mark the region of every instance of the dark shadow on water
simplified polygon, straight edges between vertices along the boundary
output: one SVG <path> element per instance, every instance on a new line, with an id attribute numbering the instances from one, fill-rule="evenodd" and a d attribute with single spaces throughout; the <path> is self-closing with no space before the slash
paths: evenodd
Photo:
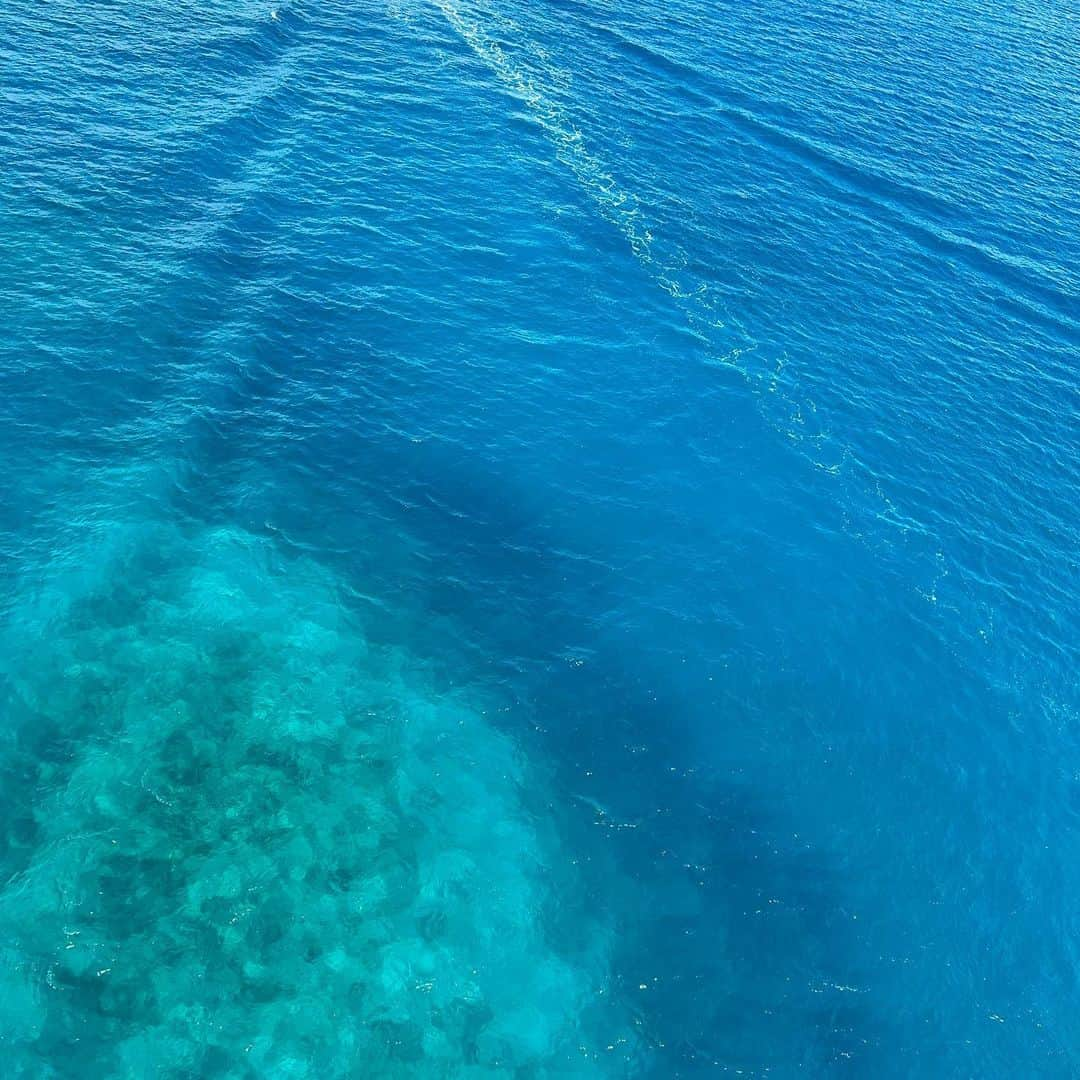
<path id="1" fill-rule="evenodd" d="M 798 711 L 802 697 L 822 694 L 810 676 L 771 689 L 753 649 L 740 661 L 744 627 L 712 628 L 715 646 L 736 659 L 707 694 L 686 685 L 641 629 L 613 630 L 607 615 L 622 603 L 617 555 L 547 525 L 543 497 L 516 492 L 509 481 L 473 463 L 466 452 L 401 442 L 391 445 L 352 432 L 347 442 L 309 448 L 309 460 L 334 463 L 324 476 L 301 467 L 296 478 L 307 490 L 300 509 L 284 490 L 252 492 L 240 502 L 247 526 L 298 552 L 323 550 L 360 596 L 410 597 L 403 606 L 428 613 L 422 622 L 385 626 L 388 636 L 402 635 L 459 681 L 488 682 L 511 703 L 500 722 L 555 772 L 562 805 L 553 809 L 566 831 L 566 856 L 579 862 L 587 888 L 573 903 L 608 911 L 620 931 L 610 990 L 633 1011 L 639 1032 L 656 1055 L 649 1075 L 691 1077 L 738 1068 L 746 1075 L 885 1075 L 890 1022 L 869 1004 L 859 985 L 857 945 L 845 900 L 844 872 L 831 854 L 815 849 L 771 790 L 758 789 L 753 776 L 726 773 L 721 763 L 695 759 L 701 728 L 751 728 L 763 712 Z M 406 530 L 411 548 L 375 569 L 360 545 L 373 532 Z M 209 492 L 201 483 L 190 509 L 236 515 L 236 489 Z M 234 432 L 223 443 L 211 438 L 203 449 L 223 465 L 245 440 Z M 718 596 L 737 611 L 743 599 Z"/>
<path id="2" fill-rule="evenodd" d="M 265 252 L 279 226 L 241 198 L 203 251 L 190 255 L 182 277 L 219 283 L 189 296 L 183 281 L 148 312 L 144 347 L 172 363 L 163 385 L 151 377 L 147 397 L 183 399 L 189 377 L 217 356 L 211 379 L 175 432 L 183 463 L 170 498 L 178 515 L 195 523 L 232 523 L 328 563 L 354 590 L 352 602 L 385 611 L 381 631 L 432 660 L 447 682 L 489 683 L 508 706 L 499 722 L 555 772 L 567 858 L 579 862 L 587 889 L 566 903 L 607 910 L 620 932 L 609 992 L 627 1004 L 655 1058 L 656 1077 L 713 1075 L 718 1065 L 750 1074 L 882 1075 L 890 1021 L 845 986 L 857 964 L 850 922 L 844 917 L 844 873 L 831 856 L 796 839 L 800 826 L 758 781 L 697 757 L 702 729 L 751 729 L 763 712 L 788 707 L 801 688 L 772 691 L 761 658 L 768 640 L 743 636 L 751 599 L 736 564 L 699 569 L 703 609 L 731 612 L 731 624 L 696 622 L 710 640 L 678 642 L 656 641 L 647 606 L 627 622 L 618 615 L 649 581 L 635 578 L 637 552 L 619 540 L 573 534 L 574 510 L 552 492 L 519 483 L 513 468 L 474 458 L 466 440 L 416 442 L 390 432 L 398 403 L 420 388 L 420 377 L 402 372 L 393 354 L 366 341 L 364 312 L 328 312 L 318 272 L 305 291 L 285 292 L 274 284 L 281 268 Z M 697 670 L 709 670 L 714 651 L 729 661 L 707 691 L 680 678 L 667 650 L 673 644 L 697 647 Z M 63 760 L 65 741 L 79 736 L 27 720 L 23 760 Z M 730 481 L 711 498 L 753 499 L 737 478 L 772 464 L 753 460 L 753 441 L 729 443 Z M 10 831 L 32 849 L 34 822 Z M 18 804 L 19 777 L 10 776 L 10 805 Z M 676 379 L 667 396 L 676 402 L 687 388 Z"/>

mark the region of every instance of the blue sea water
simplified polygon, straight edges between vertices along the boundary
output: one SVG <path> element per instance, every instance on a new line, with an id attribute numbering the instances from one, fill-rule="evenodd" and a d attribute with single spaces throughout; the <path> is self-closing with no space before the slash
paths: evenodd
<path id="1" fill-rule="evenodd" d="M 629 0 L 218 0 L 16 3 L 0 8 L 0 458 L 0 1033 L 5 1075 L 18 1078 L 665 1077 L 1068 1077 L 1080 1074 L 1080 22 L 1069 3 Z"/>

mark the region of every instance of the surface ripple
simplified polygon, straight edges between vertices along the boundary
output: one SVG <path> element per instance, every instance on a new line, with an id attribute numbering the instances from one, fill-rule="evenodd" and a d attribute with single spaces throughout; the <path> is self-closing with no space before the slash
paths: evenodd
<path id="1" fill-rule="evenodd" d="M 0 708 L 0 1030 L 7 1076 L 42 1078 L 338 1077 L 1071 1076 L 1080 1071 L 1075 915 L 1080 763 L 1075 674 L 1080 656 L 1080 237 L 1077 21 L 1064 9 L 963 0 L 946 10 L 891 0 L 650 5 L 633 0 L 265 0 L 72 4 L 0 9 L 0 294 L 6 325 L 0 348 Z"/>

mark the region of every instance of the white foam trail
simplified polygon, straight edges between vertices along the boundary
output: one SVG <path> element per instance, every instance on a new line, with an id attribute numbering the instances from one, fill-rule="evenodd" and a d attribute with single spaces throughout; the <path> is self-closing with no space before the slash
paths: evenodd
<path id="1" fill-rule="evenodd" d="M 568 167 L 607 220 L 623 233 L 635 255 L 651 266 L 653 236 L 636 195 L 623 189 L 600 159 L 588 149 L 582 134 L 557 100 L 558 85 L 567 88 L 571 81 L 568 74 L 552 67 L 542 49 L 530 43 L 521 28 L 510 19 L 487 8 L 465 7 L 450 0 L 432 0 L 454 31 L 512 94 L 526 106 L 531 117 L 551 140 L 559 161 Z M 510 56 L 499 38 L 515 42 L 515 56 L 525 57 L 524 63 Z"/>
<path id="2" fill-rule="evenodd" d="M 604 218 L 623 234 L 634 255 L 655 283 L 672 297 L 686 321 L 687 327 L 703 345 L 707 362 L 738 372 L 754 391 L 765 420 L 819 470 L 844 480 L 862 504 L 868 520 L 891 525 L 888 542 L 914 535 L 926 539 L 933 550 L 933 565 L 927 568 L 934 584 L 916 591 L 937 604 L 936 584 L 945 577 L 946 556 L 928 528 L 897 509 L 881 490 L 880 479 L 858 459 L 849 446 L 835 440 L 827 417 L 820 413 L 814 401 L 797 393 L 798 386 L 786 370 L 787 355 L 773 358 L 762 355 L 751 333 L 720 309 L 714 286 L 706 279 L 684 269 L 690 260 L 679 248 L 658 250 L 653 228 L 640 198 L 620 185 L 610 169 L 589 147 L 560 98 L 565 98 L 573 77 L 552 64 L 546 52 L 512 19 L 475 0 L 430 0 L 454 31 L 511 94 L 525 106 L 531 119 L 547 134 L 559 161 L 566 166 Z M 872 532 L 860 526 L 848 526 L 849 535 L 873 548 Z M 756 363 L 746 359 L 757 352 Z"/>

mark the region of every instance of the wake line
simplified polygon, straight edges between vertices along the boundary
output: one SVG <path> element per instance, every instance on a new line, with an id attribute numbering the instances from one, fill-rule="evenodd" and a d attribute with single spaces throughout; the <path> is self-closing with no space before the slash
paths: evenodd
<path id="1" fill-rule="evenodd" d="M 762 403 L 770 395 L 791 411 L 788 425 L 766 418 L 785 438 L 818 443 L 830 436 L 824 431 L 812 434 L 792 429 L 805 423 L 805 415 L 817 413 L 812 402 L 800 402 L 778 391 L 785 361 L 770 362 L 764 359 L 752 366 L 740 361 L 758 348 L 752 334 L 720 308 L 710 281 L 681 267 L 690 261 L 682 249 L 675 249 L 676 261 L 661 258 L 656 251 L 654 233 L 638 196 L 622 187 L 608 168 L 587 146 L 583 136 L 555 95 L 525 66 L 510 56 L 502 41 L 510 41 L 533 56 L 533 65 L 551 83 L 570 83 L 570 75 L 552 70 L 539 47 L 521 44 L 527 37 L 515 21 L 479 5 L 460 6 L 455 0 L 431 0 L 460 40 L 467 45 L 510 94 L 525 105 L 531 118 L 551 140 L 557 159 L 567 167 L 603 217 L 623 234 L 635 257 L 654 283 L 673 299 L 691 334 L 705 347 L 705 364 L 721 366 L 740 375 Z M 844 447 L 837 463 L 822 463 L 811 451 L 803 451 L 815 466 L 835 474 L 850 455 Z M 732 338 L 728 341 L 717 340 L 722 331 Z"/>
<path id="2" fill-rule="evenodd" d="M 644 222 L 639 200 L 621 187 L 597 157 L 586 147 L 582 134 L 567 117 L 565 112 L 532 78 L 513 63 L 500 43 L 484 32 L 478 22 L 471 20 L 450 0 L 432 0 L 456 34 L 514 96 L 526 105 L 532 118 L 551 139 L 558 159 L 569 168 L 606 219 L 623 233 L 635 255 L 645 263 L 651 264 L 652 233 Z M 519 40 L 524 36 L 517 25 L 488 11 L 491 21 L 500 21 L 507 36 Z"/>
<path id="3" fill-rule="evenodd" d="M 552 72 L 539 47 L 521 45 L 527 37 L 514 21 L 480 5 L 459 6 L 456 0 L 430 0 L 460 39 L 512 95 L 526 106 L 531 117 L 551 140 L 558 160 L 568 168 L 604 218 L 624 235 L 633 253 L 655 284 L 671 296 L 685 319 L 690 332 L 701 341 L 706 351 L 705 363 L 738 372 L 753 393 L 765 423 L 798 448 L 797 452 L 816 468 L 838 477 L 845 472 L 868 519 L 891 526 L 903 538 L 914 530 L 915 519 L 900 513 L 880 488 L 880 478 L 861 462 L 850 446 L 838 441 L 833 460 L 820 460 L 814 448 L 834 441 L 825 423 L 812 433 L 805 430 L 806 417 L 818 413 L 813 400 L 802 400 L 781 388 L 786 356 L 771 364 L 765 359 L 752 366 L 740 362 L 743 355 L 757 350 L 757 343 L 750 333 L 716 306 L 708 279 L 684 273 L 655 254 L 653 233 L 638 197 L 621 187 L 609 169 L 588 147 L 566 110 L 528 69 L 509 55 L 501 41 L 511 41 L 532 53 L 535 65 L 550 81 L 570 83 L 569 74 Z M 933 542 L 935 565 L 930 569 L 935 584 L 942 575 L 940 540 L 921 522 L 914 531 Z M 737 339 L 725 350 L 716 336 L 725 329 Z M 870 538 L 860 530 L 849 533 L 867 544 Z M 770 399 L 789 412 L 786 419 L 778 414 Z M 929 590 L 915 589 L 925 597 L 934 593 L 933 584 Z"/>

